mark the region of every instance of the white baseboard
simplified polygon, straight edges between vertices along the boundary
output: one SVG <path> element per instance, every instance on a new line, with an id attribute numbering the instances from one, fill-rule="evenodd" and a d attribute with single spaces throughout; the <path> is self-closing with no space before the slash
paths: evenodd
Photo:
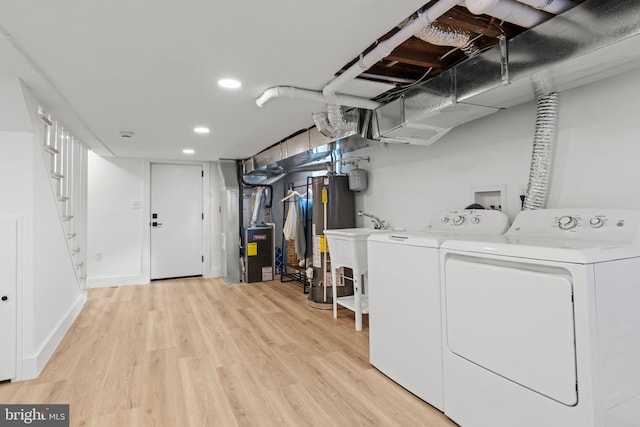
<path id="1" fill-rule="evenodd" d="M 92 277 L 87 277 L 87 288 L 96 288 L 118 286 L 149 284 L 150 282 L 149 278 L 142 275 L 134 275 L 130 276 L 114 276 Z"/>
<path id="2" fill-rule="evenodd" d="M 203 277 L 208 278 L 218 278 L 222 277 L 223 273 L 221 268 L 216 268 L 218 269 L 212 269 L 209 274 L 208 274 Z"/>
<path id="3" fill-rule="evenodd" d="M 25 380 L 35 378 L 40 374 L 66 334 L 75 320 L 82 310 L 87 300 L 87 292 L 82 292 L 76 301 L 39 348 L 33 356 L 24 358 L 22 361 L 20 376 L 17 380 Z"/>

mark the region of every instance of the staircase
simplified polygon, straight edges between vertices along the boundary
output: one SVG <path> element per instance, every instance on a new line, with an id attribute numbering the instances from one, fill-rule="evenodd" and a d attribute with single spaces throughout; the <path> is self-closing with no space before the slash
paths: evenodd
<path id="1" fill-rule="evenodd" d="M 86 290 L 86 234 L 87 226 L 86 222 L 87 212 L 87 147 L 83 144 L 57 121 L 39 107 L 38 116 L 44 127 L 43 138 L 43 147 L 45 164 L 51 179 L 51 189 L 56 201 L 61 225 L 65 235 L 70 258 L 75 270 L 77 281 L 81 290 Z"/>

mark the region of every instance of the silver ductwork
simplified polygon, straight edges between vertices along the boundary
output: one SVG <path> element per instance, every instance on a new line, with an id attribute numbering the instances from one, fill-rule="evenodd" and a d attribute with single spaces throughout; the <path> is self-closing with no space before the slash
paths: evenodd
<path id="1" fill-rule="evenodd" d="M 424 84 L 408 92 L 402 97 L 375 110 L 375 125 L 373 129 L 373 138 L 382 142 L 427 145 L 433 143 L 444 135 L 451 129 L 459 125 L 496 112 L 500 108 L 481 106 L 459 102 L 456 90 L 456 77 L 455 70 L 451 69 L 442 73 Z"/>
<path id="2" fill-rule="evenodd" d="M 543 81 L 550 92 L 561 92 L 614 75 L 639 66 L 640 60 L 640 2 L 632 0 L 616 0 L 605 2 L 588 1 L 501 44 L 463 62 L 428 81 L 409 90 L 401 98 L 375 109 L 373 138 L 383 142 L 421 144 L 431 144 L 454 127 L 500 110 L 535 100 L 539 83 Z"/>
<path id="3" fill-rule="evenodd" d="M 315 127 L 300 132 L 247 159 L 243 163 L 243 175 L 261 175 L 272 176 L 288 172 L 324 170 L 333 152 L 339 150 L 344 153 L 364 148 L 374 141 L 366 138 L 372 113 L 368 110 L 358 111 L 358 121 L 353 129 L 354 133 L 347 138 L 326 137 Z"/>
<path id="4" fill-rule="evenodd" d="M 543 209 L 546 205 L 552 167 L 553 153 L 553 148 L 555 140 L 557 123 L 558 93 L 549 93 L 538 97 L 537 104 L 537 110 L 535 131 L 530 172 L 524 205 L 524 209 L 528 210 L 535 209 Z"/>
<path id="5" fill-rule="evenodd" d="M 273 174 L 303 168 L 314 168 L 314 162 L 326 161 L 332 151 L 341 145 L 345 152 L 367 147 L 371 142 L 365 135 L 382 142 L 421 144 L 430 144 L 457 126 L 507 108 L 537 99 L 540 82 L 544 82 L 547 93 L 564 91 L 627 71 L 640 65 L 640 2 L 633 0 L 612 0 L 607 2 L 587 1 L 495 47 L 468 59 L 433 78 L 406 91 L 403 96 L 378 108 L 372 112 L 360 109 L 359 132 L 345 139 L 328 138 L 313 128 L 277 144 L 245 161 L 244 172 Z"/>

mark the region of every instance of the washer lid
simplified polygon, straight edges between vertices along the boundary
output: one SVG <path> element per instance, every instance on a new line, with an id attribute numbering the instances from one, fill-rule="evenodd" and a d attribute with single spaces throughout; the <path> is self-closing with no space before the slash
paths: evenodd
<path id="1" fill-rule="evenodd" d="M 485 254 L 551 261 L 585 264 L 631 258 L 640 257 L 640 246 L 632 243 L 619 243 L 603 240 L 579 240 L 567 238 L 563 238 L 503 235 L 504 236 L 460 236 L 453 239 L 449 239 L 442 243 L 441 248 L 443 249 Z"/>
<path id="2" fill-rule="evenodd" d="M 421 231 L 408 232 L 394 231 L 393 232 L 381 234 L 373 234 L 369 236 L 368 240 L 369 244 L 373 242 L 404 245 L 407 246 L 415 246 L 433 248 L 439 248 L 442 243 L 446 238 L 450 238 L 449 235 L 442 233 L 432 233 Z"/>

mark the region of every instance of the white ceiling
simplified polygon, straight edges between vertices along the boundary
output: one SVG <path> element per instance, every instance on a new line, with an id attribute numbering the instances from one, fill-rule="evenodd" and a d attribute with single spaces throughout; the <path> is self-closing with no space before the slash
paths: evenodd
<path id="1" fill-rule="evenodd" d="M 190 159 L 246 158 L 301 129 L 312 126 L 311 113 L 326 109 L 322 104 L 288 98 L 274 99 L 261 109 L 254 101 L 268 87 L 283 85 L 319 90 L 333 78 L 334 74 L 374 41 L 425 4 L 426 0 L 327 0 L 320 2 L 285 0 L 242 2 L 202 0 L 109 0 L 65 0 L 51 1 L 29 0 L 0 0 L 0 24 L 7 40 L 0 39 L 0 74 L 19 76 L 48 110 L 97 153 L 122 157 L 143 157 L 157 159 L 181 159 L 183 148 L 193 148 L 196 152 Z M 387 85 L 353 81 L 343 92 L 370 97 L 387 90 Z M 232 91 L 218 87 L 217 79 L 232 77 L 242 80 L 242 88 Z M 195 135 L 192 130 L 197 124 L 211 127 L 210 135 Z M 129 140 L 119 137 L 119 131 L 132 131 L 136 134 Z"/>

